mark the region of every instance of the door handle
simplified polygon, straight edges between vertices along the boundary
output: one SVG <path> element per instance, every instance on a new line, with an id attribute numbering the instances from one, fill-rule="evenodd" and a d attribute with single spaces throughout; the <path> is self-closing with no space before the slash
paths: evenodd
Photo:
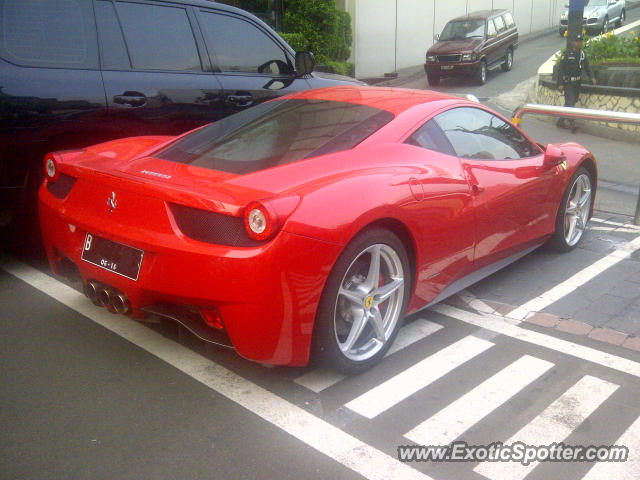
<path id="1" fill-rule="evenodd" d="M 132 107 L 141 107 L 147 104 L 147 98 L 144 94 L 137 92 L 125 92 L 121 95 L 117 95 L 113 97 L 114 103 L 120 105 L 124 105 Z"/>
<path id="2" fill-rule="evenodd" d="M 237 92 L 233 94 L 228 94 L 226 97 L 228 103 L 240 107 L 247 107 L 253 104 L 253 97 L 250 93 L 246 92 Z"/>

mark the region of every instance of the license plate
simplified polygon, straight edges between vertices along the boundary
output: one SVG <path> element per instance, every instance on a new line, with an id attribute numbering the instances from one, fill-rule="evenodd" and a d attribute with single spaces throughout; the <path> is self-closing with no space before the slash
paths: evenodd
<path id="1" fill-rule="evenodd" d="M 137 281 L 144 254 L 144 251 L 130 246 L 115 242 L 87 232 L 82 254 L 82 260 L 127 278 Z"/>
<path id="2" fill-rule="evenodd" d="M 445 70 L 451 70 L 455 67 L 452 65 L 444 65 L 440 67 L 442 68 L 440 69 Z"/>

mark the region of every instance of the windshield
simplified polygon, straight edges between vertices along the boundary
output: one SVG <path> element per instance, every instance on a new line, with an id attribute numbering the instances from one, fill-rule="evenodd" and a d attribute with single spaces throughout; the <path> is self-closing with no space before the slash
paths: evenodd
<path id="1" fill-rule="evenodd" d="M 393 113 L 368 106 L 342 102 L 319 100 L 290 99 L 267 102 L 216 122 L 190 134 L 155 155 L 162 159 L 230 173 L 244 174 L 312 157 L 352 148 L 393 119 Z"/>
<path id="2" fill-rule="evenodd" d="M 444 28 L 440 38 L 441 41 L 458 40 L 462 40 L 468 38 L 472 38 L 476 37 L 483 38 L 484 34 L 485 24 L 484 20 L 462 20 L 458 21 L 449 21 Z"/>
<path id="3" fill-rule="evenodd" d="M 594 7 L 599 6 L 606 6 L 607 4 L 607 0 L 587 0 L 585 7 L 586 6 Z"/>

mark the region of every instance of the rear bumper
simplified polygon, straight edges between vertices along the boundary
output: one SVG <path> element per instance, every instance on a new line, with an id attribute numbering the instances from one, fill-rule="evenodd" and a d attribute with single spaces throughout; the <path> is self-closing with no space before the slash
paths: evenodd
<path id="1" fill-rule="evenodd" d="M 131 304 L 132 316 L 144 316 L 146 310 L 157 310 L 159 305 L 184 305 L 206 309 L 217 309 L 221 316 L 225 332 L 238 353 L 247 359 L 267 363 L 289 365 L 304 365 L 308 362 L 310 345 L 317 306 L 327 277 L 342 247 L 282 231 L 272 241 L 258 247 L 244 248 L 213 245 L 185 238 L 177 232 L 181 242 L 158 235 L 152 242 L 135 231 L 108 224 L 99 218 L 87 225 L 66 216 L 60 202 L 43 187 L 40 192 L 40 218 L 45 248 L 53 269 L 59 274 L 67 273 L 60 268 L 60 259 L 65 257 L 73 263 L 85 283 L 94 280 L 125 293 Z M 144 250 L 144 256 L 137 282 L 82 260 L 81 255 L 87 232 Z"/>

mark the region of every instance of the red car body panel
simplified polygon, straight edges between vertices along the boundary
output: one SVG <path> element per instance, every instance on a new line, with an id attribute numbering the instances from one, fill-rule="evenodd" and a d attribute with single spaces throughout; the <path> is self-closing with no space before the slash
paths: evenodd
<path id="1" fill-rule="evenodd" d="M 286 98 L 326 99 L 374 106 L 392 112 L 396 118 L 352 149 L 240 175 L 221 172 L 155 158 L 153 152 L 176 139 L 169 137 L 140 137 L 109 142 L 82 150 L 58 153 L 60 172 L 78 179 L 64 199 L 52 195 L 45 181 L 40 191 L 40 218 L 45 245 L 52 267 L 61 274 L 60 259 L 65 256 L 75 264 L 83 280 L 97 280 L 127 294 L 136 317 L 144 307 L 162 302 L 218 309 L 226 332 L 238 353 L 248 359 L 275 364 L 305 365 L 308 361 L 316 311 L 326 280 L 344 247 L 359 231 L 379 222 L 403 234 L 413 267 L 412 294 L 408 311 L 416 311 L 433 301 L 448 285 L 476 270 L 527 246 L 541 243 L 553 233 L 558 205 L 572 173 L 591 155 L 578 144 L 560 144 L 567 157 L 566 165 L 543 166 L 544 154 L 526 159 L 497 162 L 465 160 L 402 143 L 422 123 L 445 108 L 458 105 L 484 107 L 468 101 L 432 92 L 351 87 L 295 93 Z M 286 220 L 273 239 L 259 246 L 239 247 L 211 244 L 189 238 L 180 231 L 170 205 L 177 204 L 241 218 L 249 202 L 269 200 L 286 209 Z M 145 251 L 137 282 L 87 262 L 81 258 L 87 232 Z M 115 191 L 118 206 L 109 213 L 107 200 Z"/>

